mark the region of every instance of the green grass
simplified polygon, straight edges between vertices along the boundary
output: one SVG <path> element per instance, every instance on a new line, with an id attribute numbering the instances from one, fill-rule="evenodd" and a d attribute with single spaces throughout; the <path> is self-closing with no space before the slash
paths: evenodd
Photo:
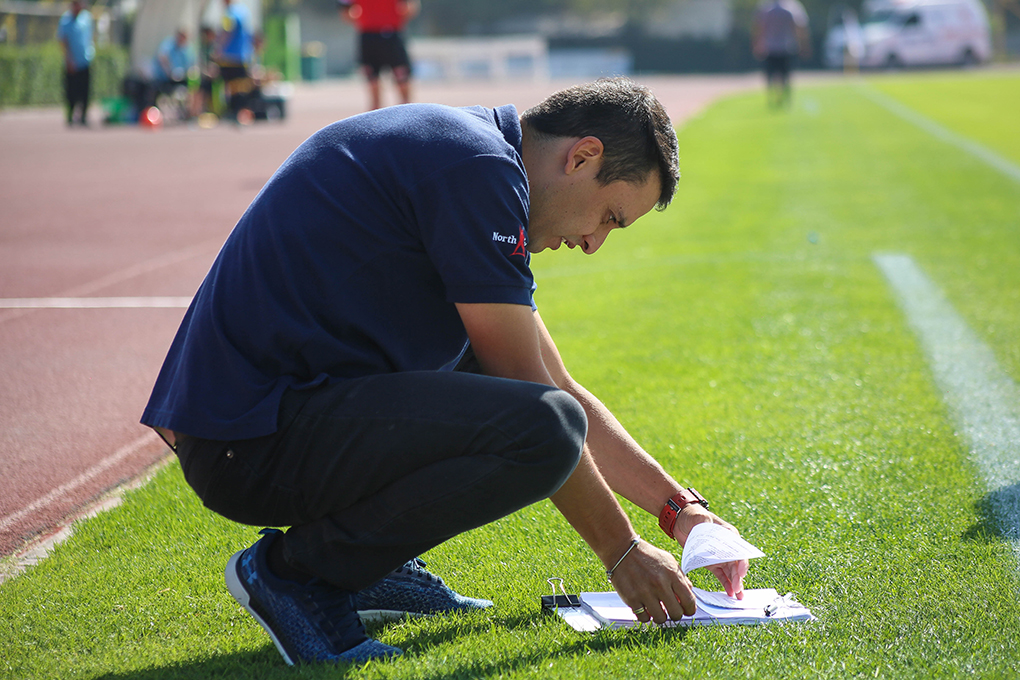
<path id="1" fill-rule="evenodd" d="M 1015 677 L 1020 670 L 1018 579 L 1016 560 L 985 512 L 984 494 L 919 348 L 870 256 L 876 251 L 909 253 L 940 286 L 1014 379 L 1020 378 L 1020 244 L 1020 186 L 955 148 L 944 145 L 872 103 L 850 84 L 801 89 L 792 112 L 768 112 L 759 93 L 727 99 L 681 130 L 684 178 L 674 207 L 618 234 L 594 257 L 564 252 L 535 257 L 540 309 L 574 375 L 603 398 L 641 442 L 676 476 L 711 498 L 713 508 L 768 554 L 753 563 L 746 585 L 794 591 L 820 618 L 812 624 L 579 634 L 537 611 L 547 576 L 562 576 L 573 589 L 604 589 L 602 568 L 547 501 L 449 542 L 425 557 L 455 588 L 497 601 L 494 613 L 394 623 L 371 632 L 408 652 L 398 661 L 351 668 L 285 667 L 261 629 L 231 600 L 222 583 L 221 568 L 230 554 L 255 539 L 254 529 L 232 525 L 201 508 L 173 464 L 121 507 L 79 527 L 74 537 L 34 570 L 0 587 L 0 674 L 5 677 L 147 679 L 229 677 L 475 678 L 850 677 Z M 955 109 L 1003 82 L 963 77 L 938 82 L 949 94 L 941 106 L 960 134 L 984 124 Z M 652 517 L 632 512 L 643 537 L 667 547 Z M 895 96 L 900 82 L 884 78 L 875 85 Z M 992 111 L 987 127 L 1007 125 Z"/>
<path id="2" fill-rule="evenodd" d="M 1020 127 L 1016 124 L 1020 103 L 1020 81 L 1015 70 L 967 75 L 936 73 L 908 78 L 899 77 L 894 79 L 876 78 L 874 82 L 876 87 L 926 116 L 955 131 L 996 150 L 1016 163 L 1020 163 Z"/>

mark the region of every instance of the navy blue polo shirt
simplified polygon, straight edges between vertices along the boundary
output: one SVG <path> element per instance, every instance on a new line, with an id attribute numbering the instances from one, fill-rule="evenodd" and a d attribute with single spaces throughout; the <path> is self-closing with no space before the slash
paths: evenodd
<path id="1" fill-rule="evenodd" d="M 286 389 L 305 389 L 331 381 L 392 372 L 452 369 L 466 347 L 467 337 L 454 303 L 503 303 L 532 305 L 533 279 L 525 246 L 529 204 L 528 183 L 521 155 L 521 128 L 514 106 L 457 108 L 414 103 L 363 114 L 329 125 L 305 141 L 271 178 L 233 229 L 192 303 L 171 346 L 141 422 L 208 439 L 229 440 L 250 438 L 275 433 L 280 399 Z"/>

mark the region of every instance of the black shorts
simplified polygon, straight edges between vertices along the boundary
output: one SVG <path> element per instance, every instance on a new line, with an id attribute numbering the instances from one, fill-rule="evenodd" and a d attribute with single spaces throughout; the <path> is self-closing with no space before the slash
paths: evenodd
<path id="1" fill-rule="evenodd" d="M 784 80 L 788 78 L 793 65 L 794 56 L 789 54 L 769 54 L 764 61 L 764 69 L 766 77 L 770 79 L 774 77 L 778 77 Z"/>
<path id="2" fill-rule="evenodd" d="M 220 64 L 219 69 L 220 75 L 225 83 L 234 80 L 248 78 L 248 71 L 245 65 L 241 64 Z"/>
<path id="3" fill-rule="evenodd" d="M 397 78 L 407 77 L 397 73 L 397 69 L 403 68 L 405 73 L 409 76 L 411 71 L 409 57 L 400 32 L 393 32 L 375 33 L 367 32 L 360 35 L 360 62 L 369 78 L 378 78 L 381 71 L 386 68 L 391 69 Z"/>

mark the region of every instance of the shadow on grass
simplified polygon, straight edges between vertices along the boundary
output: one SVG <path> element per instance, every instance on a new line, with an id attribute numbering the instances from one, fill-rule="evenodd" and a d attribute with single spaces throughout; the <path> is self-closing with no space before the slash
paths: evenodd
<path id="1" fill-rule="evenodd" d="M 249 652 L 226 654 L 207 659 L 172 664 L 167 666 L 117 673 L 110 673 L 97 676 L 98 680 L 192 680 L 226 678 L 236 679 L 249 678 L 283 678 L 294 677 L 294 670 L 286 666 L 274 647 L 269 642 L 267 647 L 255 652 Z M 346 677 L 353 668 L 331 667 L 331 677 L 340 678 Z"/>
<path id="2" fill-rule="evenodd" d="M 980 541 L 989 541 L 995 539 L 1020 540 L 1020 526 L 1017 521 L 1020 517 L 1020 482 L 996 490 L 985 495 L 976 505 L 978 516 L 978 521 L 962 534 L 965 540 Z"/>
<path id="3" fill-rule="evenodd" d="M 432 680 L 495 677 L 548 660 L 609 651 L 630 646 L 651 644 L 659 637 L 682 638 L 687 632 L 686 628 L 664 629 L 643 632 L 639 640 L 629 634 L 612 632 L 574 635 L 554 646 L 532 646 L 525 650 L 508 653 L 502 650 L 491 657 L 480 655 L 465 655 L 461 658 L 448 659 L 441 670 L 425 670 L 414 667 L 417 659 L 427 656 L 430 651 L 469 636 L 479 639 L 496 628 L 508 631 L 532 629 L 549 615 L 535 614 L 496 620 L 474 616 L 463 617 L 440 630 L 422 631 L 408 641 L 404 658 L 374 663 L 409 664 L 406 675 Z M 323 664 L 287 667 L 267 638 L 266 646 L 257 651 L 225 654 L 211 658 L 147 669 L 100 675 L 96 680 L 191 680 L 225 678 L 237 679 L 254 678 L 271 680 L 275 678 L 343 678 L 356 676 L 362 670 L 360 666 Z M 382 626 L 372 626 L 368 632 L 378 631 Z"/>

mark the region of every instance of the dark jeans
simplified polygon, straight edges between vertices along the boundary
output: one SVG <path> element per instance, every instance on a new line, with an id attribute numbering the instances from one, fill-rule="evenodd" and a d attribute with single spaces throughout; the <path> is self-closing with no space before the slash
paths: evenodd
<path id="1" fill-rule="evenodd" d="M 90 93 L 90 71 L 87 67 L 83 69 L 79 69 L 72 73 L 65 70 L 64 78 L 65 92 L 65 97 L 67 104 L 67 121 L 69 125 L 73 122 L 75 109 L 80 106 L 80 112 L 78 120 L 81 124 L 85 124 Z"/>
<path id="2" fill-rule="evenodd" d="M 458 534 L 493 521 L 551 495 L 563 484 L 578 463 L 588 424 L 579 403 L 564 392 L 547 386 L 456 371 L 399 373 L 349 380 L 307 391 L 286 393 L 281 407 L 277 433 L 256 439 L 222 442 L 180 436 L 177 450 L 185 477 L 208 508 L 232 520 L 253 525 L 290 526 L 284 537 L 283 556 L 290 564 L 345 589 L 358 591 L 377 581 L 405 561 Z"/>

